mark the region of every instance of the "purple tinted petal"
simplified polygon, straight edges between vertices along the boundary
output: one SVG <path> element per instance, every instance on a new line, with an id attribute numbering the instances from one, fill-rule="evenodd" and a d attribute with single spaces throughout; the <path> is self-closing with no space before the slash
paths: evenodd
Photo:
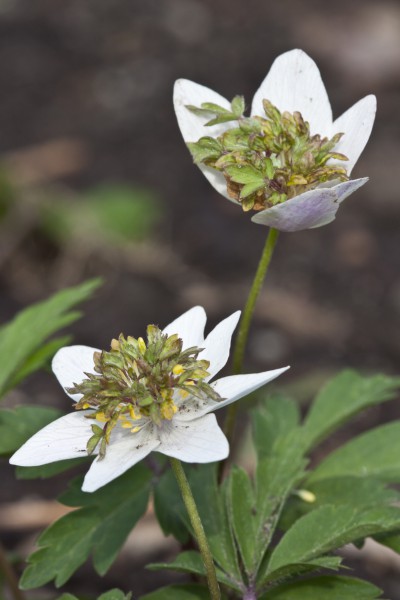
<path id="1" fill-rule="evenodd" d="M 361 178 L 340 183 L 333 188 L 331 188 L 337 195 L 339 203 L 343 201 L 351 194 L 361 187 L 367 182 L 369 178 L 365 177 L 366 178 Z"/>
<path id="2" fill-rule="evenodd" d="M 323 226 L 334 220 L 339 206 L 339 201 L 335 189 L 327 189 L 323 188 L 309 191 L 283 203 L 260 212 L 254 215 L 251 220 L 256 223 L 273 227 L 281 231 L 291 232 Z"/>

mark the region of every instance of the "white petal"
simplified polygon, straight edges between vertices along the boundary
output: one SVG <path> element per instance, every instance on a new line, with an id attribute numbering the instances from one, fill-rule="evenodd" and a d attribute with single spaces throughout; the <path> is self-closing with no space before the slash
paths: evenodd
<path id="1" fill-rule="evenodd" d="M 95 348 L 84 346 L 76 345 L 61 348 L 55 355 L 52 362 L 52 369 L 61 385 L 64 389 L 72 387 L 74 383 L 79 383 L 86 378 L 85 373 L 94 373 L 94 363 L 93 356 L 95 352 L 100 352 Z M 66 392 L 73 400 L 78 401 L 82 396 L 82 394 L 70 394 Z"/>
<path id="2" fill-rule="evenodd" d="M 291 367 L 285 367 L 283 368 L 259 373 L 251 374 L 235 375 L 222 378 L 211 384 L 213 388 L 217 391 L 224 400 L 220 402 L 209 401 L 209 406 L 203 411 L 206 413 L 226 406 L 247 395 L 276 378 Z"/>
<path id="3" fill-rule="evenodd" d="M 306 192 L 282 203 L 255 214 L 251 220 L 256 223 L 273 227 L 281 231 L 290 232 L 319 227 L 325 225 L 334 220 L 339 204 L 338 198 L 334 188 L 317 188 L 317 189 Z"/>
<path id="4" fill-rule="evenodd" d="M 18 451 L 14 453 L 10 460 L 11 464 L 23 466 L 35 466 L 50 463 L 61 460 L 86 456 L 86 446 L 88 441 L 92 434 L 91 426 L 93 422 L 85 417 L 83 413 L 79 412 L 74 412 L 59 418 L 42 429 L 25 442 Z"/>
<path id="5" fill-rule="evenodd" d="M 229 453 L 229 445 L 225 436 L 220 428 L 214 415 L 208 415 L 192 421 L 179 422 L 175 417 L 160 433 L 161 444 L 157 450 L 162 453 L 181 460 L 185 462 L 196 463 L 206 463 L 221 460 L 227 457 Z"/>
<path id="6" fill-rule="evenodd" d="M 376 110 L 376 99 L 374 95 L 369 95 L 357 102 L 334 122 L 332 128 L 332 135 L 343 131 L 344 135 L 335 147 L 335 151 L 342 153 L 349 158 L 349 162 L 336 161 L 340 165 L 346 166 L 349 175 L 362 152 L 370 136 L 375 118 Z M 334 164 L 334 161 L 329 161 Z"/>
<path id="7" fill-rule="evenodd" d="M 239 320 L 241 312 L 237 311 L 227 318 L 222 321 L 209 333 L 204 342 L 204 350 L 199 356 L 200 359 L 204 359 L 210 361 L 210 366 L 208 369 L 210 376 L 207 381 L 216 375 L 225 365 L 229 357 L 231 342 L 231 338 Z"/>
<path id="8" fill-rule="evenodd" d="M 340 183 L 331 189 L 334 190 L 337 195 L 339 203 L 343 201 L 350 195 L 364 185 L 370 178 L 366 177 L 365 178 L 361 178 Z"/>
<path id="9" fill-rule="evenodd" d="M 194 346 L 202 347 L 204 343 L 204 330 L 207 318 L 204 308 L 200 306 L 196 306 L 184 313 L 167 326 L 162 332 L 169 335 L 178 334 L 183 341 L 183 349 L 184 349 Z"/>
<path id="10" fill-rule="evenodd" d="M 304 119 L 310 123 L 311 134 L 329 135 L 332 123 L 332 112 L 326 90 L 321 78 L 319 70 L 314 61 L 305 53 L 301 50 L 296 49 L 283 54 L 275 60 L 269 72 L 254 96 L 251 114 L 263 116 L 265 114 L 262 104 L 262 99 L 268 99 L 281 111 L 288 111 L 292 113 L 296 111 L 300 111 Z"/>
<path id="11" fill-rule="evenodd" d="M 104 458 L 100 460 L 97 458 L 92 464 L 84 479 L 82 490 L 86 492 L 93 492 L 105 485 L 122 474 L 134 465 L 147 456 L 150 452 L 158 447 L 160 443 L 153 433 L 153 428 L 149 425 L 136 433 L 132 433 L 128 430 L 120 428 L 114 430 Z"/>
<path id="12" fill-rule="evenodd" d="M 205 128 L 204 124 L 212 118 L 211 116 L 203 117 L 195 114 L 186 108 L 186 105 L 193 105 L 198 107 L 205 102 L 212 102 L 230 110 L 230 102 L 222 96 L 209 88 L 185 79 L 180 79 L 175 82 L 174 91 L 174 106 L 176 115 L 181 132 L 185 142 L 197 142 L 201 137 L 206 136 L 216 137 L 232 126 L 231 122 L 225 124 L 221 124 Z M 202 165 L 198 165 L 201 170 L 210 183 L 218 192 L 234 202 L 237 203 L 228 196 L 225 178 L 222 174 L 214 169 Z"/>

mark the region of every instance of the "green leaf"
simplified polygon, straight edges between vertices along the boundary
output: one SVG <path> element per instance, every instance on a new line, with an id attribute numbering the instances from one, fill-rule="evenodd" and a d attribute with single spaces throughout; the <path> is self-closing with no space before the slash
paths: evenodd
<path id="1" fill-rule="evenodd" d="M 16 478 L 25 480 L 29 479 L 46 479 L 64 472 L 88 461 L 90 459 L 86 456 L 81 458 L 63 460 L 52 463 L 30 467 L 26 467 L 16 466 Z"/>
<path id="2" fill-rule="evenodd" d="M 261 173 L 255 168 L 251 166 L 245 166 L 241 167 L 234 165 L 226 167 L 226 172 L 233 181 L 240 184 L 249 184 L 256 185 L 254 184 L 264 185 L 264 178 L 262 173 Z"/>
<path id="3" fill-rule="evenodd" d="M 300 417 L 298 406 L 295 402 L 279 394 L 273 394 L 267 398 L 265 402 L 251 411 L 253 440 L 259 460 L 271 454 L 273 445 L 279 437 L 285 437 L 289 432 L 298 426 Z"/>
<path id="4" fill-rule="evenodd" d="M 205 568 L 200 553 L 195 551 L 187 551 L 180 554 L 170 563 L 154 563 L 147 565 L 147 568 L 151 570 L 171 570 L 179 572 L 190 573 L 200 576 L 205 577 L 206 573 Z M 239 591 L 241 590 L 240 583 L 232 579 L 220 569 L 216 566 L 216 573 L 218 581 L 223 584 L 232 589 Z"/>
<path id="5" fill-rule="evenodd" d="M 240 198 L 243 199 L 247 198 L 249 196 L 265 186 L 265 182 L 263 181 L 254 181 L 256 182 L 245 184 L 243 187 L 240 192 Z"/>
<path id="6" fill-rule="evenodd" d="M 260 587 L 270 584 L 311 573 L 323 569 L 327 569 L 337 571 L 341 565 L 342 559 L 340 556 L 325 556 L 306 561 L 284 565 L 270 573 L 268 571 L 266 561 L 262 565 L 257 577 L 257 585 Z"/>
<path id="7" fill-rule="evenodd" d="M 243 561 L 247 574 L 252 574 L 254 566 L 254 559 L 255 541 L 258 533 L 257 526 L 255 497 L 252 484 L 246 472 L 242 469 L 235 467 L 232 471 L 228 481 L 228 500 L 229 514 L 239 551 Z"/>
<path id="8" fill-rule="evenodd" d="M 234 97 L 231 103 L 231 110 L 237 119 L 241 117 L 243 115 L 245 108 L 245 101 L 243 96 L 238 95 Z"/>
<path id="9" fill-rule="evenodd" d="M 376 506 L 391 505 L 399 501 L 400 497 L 399 492 L 389 488 L 379 480 L 368 478 L 345 476 L 308 483 L 305 486 L 306 491 L 311 492 L 315 497 L 315 502 L 306 502 L 298 497 L 292 496 L 286 505 L 279 524 L 280 528 L 286 530 L 293 525 L 293 523 L 303 515 L 324 505 L 348 505 L 356 507 L 360 510 Z"/>
<path id="10" fill-rule="evenodd" d="M 284 584 L 268 592 L 265 596 L 261 596 L 259 600 L 321 600 L 322 597 L 325 600 L 371 600 L 381 597 L 381 592 L 378 588 L 371 584 L 361 580 L 353 578 L 341 576 L 321 576 L 299 582 Z"/>
<path id="11" fill-rule="evenodd" d="M 186 544 L 189 539 L 189 532 L 186 523 L 186 517 L 185 508 L 182 501 L 173 472 L 170 469 L 161 476 L 154 488 L 154 507 L 156 516 L 163 532 L 165 536 L 172 535 L 182 544 Z"/>
<path id="12" fill-rule="evenodd" d="M 190 483 L 192 490 L 207 537 L 210 548 L 214 558 L 220 567 L 234 578 L 240 580 L 240 571 L 237 561 L 236 551 L 229 524 L 225 506 L 224 487 L 220 488 L 217 483 L 216 464 L 206 464 L 193 467 L 185 465 L 185 471 Z M 187 530 L 191 530 L 187 514 L 176 482 L 171 476 L 164 475 L 161 480 L 161 485 L 157 485 L 155 491 L 155 499 L 156 513 L 164 532 L 171 532 L 179 539 L 183 537 L 180 524 L 184 523 Z"/>
<path id="13" fill-rule="evenodd" d="M 193 157 L 195 163 L 198 164 L 210 159 L 218 159 L 220 156 L 222 151 L 221 146 L 219 142 L 213 138 L 209 137 L 202 137 L 198 142 L 192 143 L 188 143 L 187 145 Z"/>
<path id="14" fill-rule="evenodd" d="M 82 479 L 74 480 L 70 490 L 59 499 L 68 506 L 83 507 L 64 516 L 45 530 L 38 540 L 39 549 L 29 557 L 29 565 L 24 572 L 20 584 L 23 590 L 38 587 L 54 579 L 57 587 L 63 585 L 70 577 L 86 560 L 92 552 L 94 567 L 100 575 L 104 574 L 112 563 L 129 533 L 146 509 L 148 501 L 152 474 L 143 464 L 134 467 L 104 487 L 93 493 L 85 493 L 80 490 Z"/>
<path id="15" fill-rule="evenodd" d="M 14 452 L 28 439 L 38 431 L 49 423 L 62 416 L 62 412 L 53 408 L 37 406 L 19 406 L 12 410 L 6 409 L 0 409 L 0 454 L 10 454 Z"/>
<path id="16" fill-rule="evenodd" d="M 9 381 L 6 392 L 12 389 L 31 374 L 47 366 L 57 351 L 71 342 L 71 336 L 63 336 L 50 341 L 39 348 L 30 355 L 23 365 L 13 376 Z"/>
<path id="17" fill-rule="evenodd" d="M 100 595 L 98 599 L 99 600 L 130 600 L 130 599 L 132 595 L 131 593 L 126 594 L 120 590 L 115 588 Z"/>
<path id="18" fill-rule="evenodd" d="M 271 540 L 278 523 L 284 504 L 291 491 L 304 476 L 304 470 L 306 462 L 302 455 L 297 436 L 292 432 L 285 436 L 277 439 L 274 445 L 272 456 L 261 459 L 258 463 L 256 474 L 256 518 L 258 533 L 255 543 L 254 555 L 258 565 L 271 541 Z"/>
<path id="19" fill-rule="evenodd" d="M 309 450 L 357 413 L 366 408 L 389 400 L 395 397 L 400 387 L 400 378 L 396 378 L 380 375 L 369 377 L 364 377 L 351 370 L 345 370 L 326 385 L 318 395 L 309 412 L 304 424 L 304 438 Z"/>
<path id="20" fill-rule="evenodd" d="M 318 480 L 341 476 L 372 477 L 387 482 L 400 482 L 400 463 L 399 459 L 400 451 L 400 420 L 378 427 L 355 438 L 329 455 L 310 475 L 308 482 L 314 482 Z"/>
<path id="21" fill-rule="evenodd" d="M 164 587 L 149 594 L 142 596 L 140 600 L 210 600 L 208 588 L 204 586 L 196 584 L 186 584 L 182 585 L 173 585 Z M 222 593 L 221 600 L 225 600 L 226 596 Z"/>
<path id="22" fill-rule="evenodd" d="M 369 535 L 391 531 L 400 527 L 400 510 L 393 507 L 376 508 L 360 511 L 350 506 L 324 506 L 311 512 L 298 520 L 286 533 L 275 548 L 269 561 L 268 574 L 270 574 L 286 565 L 310 561 L 345 544 L 365 537 Z"/>
<path id="23" fill-rule="evenodd" d="M 22 311 L 10 322 L 3 326 L 0 331 L 0 397 L 9 389 L 10 382 L 19 380 L 18 371 L 25 370 L 32 371 L 27 364 L 46 339 L 58 330 L 68 325 L 80 317 L 80 313 L 70 311 L 71 308 L 89 298 L 94 291 L 100 284 L 100 280 L 95 279 L 78 286 L 66 289 L 54 295 L 49 299 L 33 305 Z"/>
<path id="24" fill-rule="evenodd" d="M 59 600 L 80 600 L 77 597 L 68 593 L 65 593 L 56 599 Z"/>

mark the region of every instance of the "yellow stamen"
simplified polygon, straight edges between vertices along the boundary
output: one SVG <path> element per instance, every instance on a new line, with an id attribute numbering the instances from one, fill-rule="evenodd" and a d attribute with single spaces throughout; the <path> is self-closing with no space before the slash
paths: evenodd
<path id="1" fill-rule="evenodd" d="M 103 413 L 105 412 L 98 412 L 96 415 L 96 420 L 100 422 L 106 422 L 110 419 Z"/>
<path id="2" fill-rule="evenodd" d="M 308 490 L 300 489 L 302 490 L 297 490 L 295 493 L 299 498 L 305 502 L 310 503 L 314 503 L 316 500 L 316 495 L 312 492 Z"/>
<path id="3" fill-rule="evenodd" d="M 140 431 L 141 427 L 137 426 L 131 429 L 132 434 L 133 433 L 137 433 L 136 432 Z"/>
<path id="4" fill-rule="evenodd" d="M 165 401 L 167 402 L 163 402 L 160 406 L 160 413 L 163 419 L 172 420 L 173 416 L 177 412 L 177 408 L 175 404 L 171 401 Z"/>
<path id="5" fill-rule="evenodd" d="M 136 414 L 136 413 L 133 406 L 131 405 L 129 405 L 129 410 L 130 416 L 133 420 L 137 420 L 141 418 L 140 412 L 139 414 Z"/>
<path id="6" fill-rule="evenodd" d="M 184 371 L 184 369 L 182 365 L 180 364 L 178 364 L 174 366 L 172 370 L 173 374 L 178 375 L 182 374 Z"/>

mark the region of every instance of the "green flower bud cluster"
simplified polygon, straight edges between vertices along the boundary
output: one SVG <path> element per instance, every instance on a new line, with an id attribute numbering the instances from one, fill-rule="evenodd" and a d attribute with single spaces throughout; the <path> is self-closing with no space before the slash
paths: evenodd
<path id="1" fill-rule="evenodd" d="M 290 113 L 286 111 L 282 113 L 268 100 L 263 100 L 265 116 L 243 117 L 244 101 L 237 96 L 232 102 L 230 111 L 210 103 L 203 103 L 200 108 L 186 106 L 189 110 L 203 116 L 212 114 L 216 116 L 204 125 L 209 126 L 236 120 L 239 126 L 228 129 L 218 137 L 204 136 L 196 142 L 187 144 L 196 164 L 202 163 L 219 171 L 226 177 L 228 195 L 242 204 L 243 211 L 255 210 L 259 211 L 276 205 L 329 181 L 348 181 L 347 171 L 343 166 L 327 163 L 331 159 L 342 161 L 348 160 L 346 156 L 333 150 L 343 135 L 339 132 L 329 139 L 318 134 L 311 135 L 309 123 L 304 120 L 300 112 Z"/>
<path id="2" fill-rule="evenodd" d="M 178 396 L 184 398 L 190 396 L 200 398 L 208 397 L 217 401 L 221 399 L 211 386 L 203 380 L 208 377 L 209 361 L 197 359 L 202 348 L 194 347 L 182 350 L 183 343 L 177 334 L 167 336 L 156 325 L 149 325 L 147 329 L 147 343 L 141 338 L 125 337 L 121 334 L 118 339 L 112 339 L 110 351 L 94 352 L 94 373 L 86 373 L 87 378 L 67 390 L 70 393 L 83 395 L 76 405 L 77 410 L 92 409 L 86 417 L 104 423 L 103 427 L 92 425 L 93 436 L 88 440 L 87 451 L 91 455 L 98 445 L 100 457 L 104 457 L 112 430 L 119 423 L 122 427 L 130 429 L 134 433 L 140 430 L 149 420 L 157 426 L 161 426 L 163 421 L 172 419 L 178 409 L 175 402 Z"/>

